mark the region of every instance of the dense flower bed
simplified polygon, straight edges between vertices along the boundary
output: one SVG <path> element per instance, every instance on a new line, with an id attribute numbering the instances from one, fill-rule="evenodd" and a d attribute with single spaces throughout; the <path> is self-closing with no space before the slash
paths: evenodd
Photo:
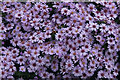
<path id="1" fill-rule="evenodd" d="M 102 78 L 115 79 L 119 78 L 119 74 L 120 66 L 118 62 L 120 61 L 120 22 L 119 18 L 120 10 L 120 3 L 118 2 L 74 2 L 65 3 L 65 2 L 26 2 L 0 2 L 1 7 L 0 8 L 2 12 L 2 22 L 0 25 L 0 40 L 2 40 L 2 47 L 0 47 L 0 52 L 3 56 L 0 56 L 2 62 L 1 64 L 2 70 L 0 74 L 2 78 L 15 79 L 21 78 L 25 79 L 46 79 L 50 80 L 63 78 L 66 79 L 78 78 L 85 79 L 90 79 L 92 80 L 96 78 Z"/>

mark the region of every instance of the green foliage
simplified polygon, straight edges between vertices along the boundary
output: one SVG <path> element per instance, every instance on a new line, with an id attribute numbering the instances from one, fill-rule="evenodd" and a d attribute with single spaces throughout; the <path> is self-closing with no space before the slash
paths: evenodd
<path id="1" fill-rule="evenodd" d="M 33 79 L 36 75 L 33 73 L 26 72 L 22 72 L 16 71 L 18 72 L 15 72 L 13 76 L 15 77 L 15 79 L 19 78 L 23 77 L 22 78 L 26 80 L 31 79 Z"/>

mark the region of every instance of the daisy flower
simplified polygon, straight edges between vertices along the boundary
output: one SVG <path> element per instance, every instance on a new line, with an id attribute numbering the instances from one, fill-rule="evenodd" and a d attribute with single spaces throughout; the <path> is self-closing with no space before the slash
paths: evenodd
<path id="1" fill-rule="evenodd" d="M 55 79 L 55 75 L 53 73 L 49 73 L 48 75 L 48 79 L 51 80 Z"/>
<path id="2" fill-rule="evenodd" d="M 33 50 L 31 54 L 33 57 L 38 57 L 40 54 L 38 50 Z"/>
<path id="3" fill-rule="evenodd" d="M 64 36 L 59 33 L 56 33 L 55 37 L 56 39 L 61 41 L 62 39 L 63 41 L 62 36 Z"/>
<path id="4" fill-rule="evenodd" d="M 119 51 L 120 49 L 120 44 L 118 42 L 115 46 L 116 51 Z"/>
<path id="5" fill-rule="evenodd" d="M 55 73 L 58 69 L 58 64 L 54 65 L 51 65 L 52 72 L 53 70 Z"/>
<path id="6" fill-rule="evenodd" d="M 44 62 L 44 58 L 40 57 L 38 58 L 37 59 L 38 65 L 41 65 L 39 66 L 46 64 Z"/>
<path id="7" fill-rule="evenodd" d="M 89 11 L 93 11 L 95 9 L 95 5 L 91 4 L 89 4 L 87 10 Z"/>
<path id="8" fill-rule="evenodd" d="M 101 69 L 98 73 L 98 78 L 105 78 L 105 74 L 106 75 L 104 71 L 102 70 Z"/>
<path id="9" fill-rule="evenodd" d="M 32 60 L 34 61 L 30 62 L 30 65 L 29 65 L 31 69 L 36 70 L 38 69 L 38 62 L 35 61 L 37 60 Z"/>
<path id="10" fill-rule="evenodd" d="M 4 25 L 0 24 L 1 25 L 0 28 L 0 32 L 2 32 L 2 33 L 7 31 L 7 29 Z"/>
<path id="11" fill-rule="evenodd" d="M 114 20 L 117 16 L 116 14 L 109 14 L 106 16 L 110 19 Z"/>
<path id="12" fill-rule="evenodd" d="M 23 57 L 24 56 L 20 56 L 18 57 L 17 58 L 17 63 L 21 65 L 25 63 L 24 61 L 25 61 Z"/>
<path id="13" fill-rule="evenodd" d="M 100 31 L 102 32 L 106 32 L 108 29 L 108 25 L 104 24 L 100 24 Z"/>
<path id="14" fill-rule="evenodd" d="M 70 14 L 68 9 L 66 8 L 62 8 L 61 11 L 61 13 L 65 15 L 69 15 Z"/>
<path id="15" fill-rule="evenodd" d="M 10 8 L 5 7 L 7 6 L 2 6 L 2 7 L 1 11 L 4 12 L 9 12 L 10 10 Z"/>
<path id="16" fill-rule="evenodd" d="M 68 60 L 66 64 L 66 68 L 69 70 L 71 70 L 74 66 L 72 61 L 70 60 Z"/>
<path id="17" fill-rule="evenodd" d="M 13 76 L 7 76 L 7 79 L 10 80 L 15 80 Z"/>
<path id="18" fill-rule="evenodd" d="M 16 18 L 20 18 L 23 17 L 23 12 L 21 11 L 19 12 L 18 10 L 15 15 Z"/>
<path id="19" fill-rule="evenodd" d="M 85 50 L 90 51 L 91 49 L 91 45 L 86 43 L 86 45 L 85 43 L 83 47 L 85 48 Z"/>
<path id="20" fill-rule="evenodd" d="M 7 71 L 3 71 L 3 69 L 0 73 L 1 74 L 1 78 L 3 78 L 7 77 Z"/>
<path id="21" fill-rule="evenodd" d="M 42 79 L 48 78 L 48 74 L 50 73 L 47 72 L 42 72 L 41 75 Z"/>
<path id="22" fill-rule="evenodd" d="M 91 30 L 97 31 L 97 30 L 99 27 L 100 26 L 96 23 L 91 23 L 90 26 Z"/>
<path id="23" fill-rule="evenodd" d="M 91 76 L 95 73 L 93 71 L 87 70 L 87 75 L 89 76 Z"/>
<path id="24" fill-rule="evenodd" d="M 55 54 L 55 52 L 54 48 L 50 48 L 52 49 L 49 49 L 49 54 L 51 55 Z"/>
<path id="25" fill-rule="evenodd" d="M 83 55 L 84 56 L 88 54 L 86 49 L 82 47 L 80 50 L 80 54 L 81 52 L 80 56 Z"/>
<path id="26" fill-rule="evenodd" d="M 22 24 L 23 23 L 26 23 L 27 21 L 27 17 L 25 16 L 24 15 L 21 19 Z"/>
<path id="27" fill-rule="evenodd" d="M 113 52 L 116 48 L 114 44 L 110 44 L 112 45 L 108 45 L 108 50 L 111 52 Z"/>
<path id="28" fill-rule="evenodd" d="M 31 42 L 33 43 L 38 41 L 39 40 L 38 37 L 33 35 L 34 36 L 31 36 L 29 37 Z"/>
<path id="29" fill-rule="evenodd" d="M 108 44 L 115 44 L 115 42 L 114 38 L 110 37 L 107 38 L 108 42 L 107 40 Z"/>
<path id="30" fill-rule="evenodd" d="M 23 72 L 27 71 L 26 70 L 24 66 L 20 66 L 19 69 L 19 71 Z"/>

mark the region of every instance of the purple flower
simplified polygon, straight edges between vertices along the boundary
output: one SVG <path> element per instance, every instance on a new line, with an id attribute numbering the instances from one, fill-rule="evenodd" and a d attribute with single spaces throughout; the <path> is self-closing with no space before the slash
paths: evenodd
<path id="1" fill-rule="evenodd" d="M 20 66 L 19 69 L 21 72 L 25 72 L 26 70 L 24 66 Z"/>
<path id="2" fill-rule="evenodd" d="M 0 55 L 1 64 L 0 62 L 1 67 L 0 72 L 3 78 L 7 79 L 5 78 L 12 79 L 17 71 L 33 73 L 38 77 L 33 79 L 39 79 L 39 77 L 42 79 L 52 80 L 53 79 L 67 79 L 80 77 L 81 79 L 85 79 L 93 76 L 96 71 L 98 72 L 96 79 L 101 78 L 106 78 L 110 79 L 111 78 L 116 79 L 116 76 L 118 76 L 119 68 L 118 60 L 119 56 L 117 53 L 120 51 L 120 36 L 120 32 L 119 25 L 117 21 L 119 17 L 119 3 L 109 2 L 96 2 L 96 5 L 90 2 L 89 3 L 79 2 L 81 3 L 63 2 L 64 3 L 59 2 L 55 2 L 51 4 L 44 2 L 32 2 L 28 0 L 26 3 L 18 2 L 4 2 L 0 3 L 0 8 L 2 12 L 2 17 L 0 25 L 0 40 L 2 40 L 2 47 L 0 47 L 0 51 L 1 57 Z M 16 64 L 20 65 L 19 70 L 16 65 Z"/>

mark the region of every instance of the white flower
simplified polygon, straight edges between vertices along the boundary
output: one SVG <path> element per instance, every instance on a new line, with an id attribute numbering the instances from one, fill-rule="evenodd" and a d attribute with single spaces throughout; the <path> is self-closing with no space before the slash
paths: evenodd
<path id="1" fill-rule="evenodd" d="M 61 13 L 65 15 L 69 15 L 70 14 L 68 9 L 66 8 L 62 8 L 61 11 Z"/>
<path id="2" fill-rule="evenodd" d="M 55 38 L 58 40 L 62 41 L 62 36 L 64 36 L 60 33 L 56 33 Z"/>
<path id="3" fill-rule="evenodd" d="M 115 42 L 114 38 L 110 37 L 108 37 L 107 41 L 108 39 L 108 44 L 115 44 Z"/>
<path id="4" fill-rule="evenodd" d="M 55 54 L 55 50 L 52 48 L 50 49 L 49 50 L 49 54 L 51 55 Z"/>
<path id="5" fill-rule="evenodd" d="M 99 27 L 100 26 L 96 23 L 91 23 L 90 25 L 90 29 L 96 31 Z"/>
<path id="6" fill-rule="evenodd" d="M 80 76 L 81 74 L 80 67 L 76 66 L 78 67 L 75 67 L 72 73 L 75 75 L 73 76 Z"/>
<path id="7" fill-rule="evenodd" d="M 16 13 L 15 12 L 15 17 L 18 18 L 19 18 L 23 17 L 23 12 L 21 11 Z"/>
<path id="8" fill-rule="evenodd" d="M 5 34 L 1 33 L 0 34 L 0 40 L 6 39 L 5 38 Z"/>
<path id="9" fill-rule="evenodd" d="M 69 59 L 66 63 L 66 69 L 71 70 L 74 66 L 72 61 L 70 60 Z"/>
<path id="10" fill-rule="evenodd" d="M 1 26 L 0 27 L 0 32 L 6 32 L 7 29 L 5 28 L 7 27 Z"/>
<path id="11" fill-rule="evenodd" d="M 99 30 L 102 32 L 106 32 L 108 30 L 108 26 L 105 24 L 100 24 L 101 29 Z"/>
<path id="12" fill-rule="evenodd" d="M 38 37 L 36 36 L 31 36 L 29 37 L 31 42 L 33 43 L 38 41 Z"/>
<path id="13" fill-rule="evenodd" d="M 105 78 L 105 72 L 102 70 L 101 69 L 98 73 L 98 78 Z"/>
<path id="14" fill-rule="evenodd" d="M 20 66 L 19 69 L 20 71 L 25 72 L 26 70 L 24 66 Z"/>

